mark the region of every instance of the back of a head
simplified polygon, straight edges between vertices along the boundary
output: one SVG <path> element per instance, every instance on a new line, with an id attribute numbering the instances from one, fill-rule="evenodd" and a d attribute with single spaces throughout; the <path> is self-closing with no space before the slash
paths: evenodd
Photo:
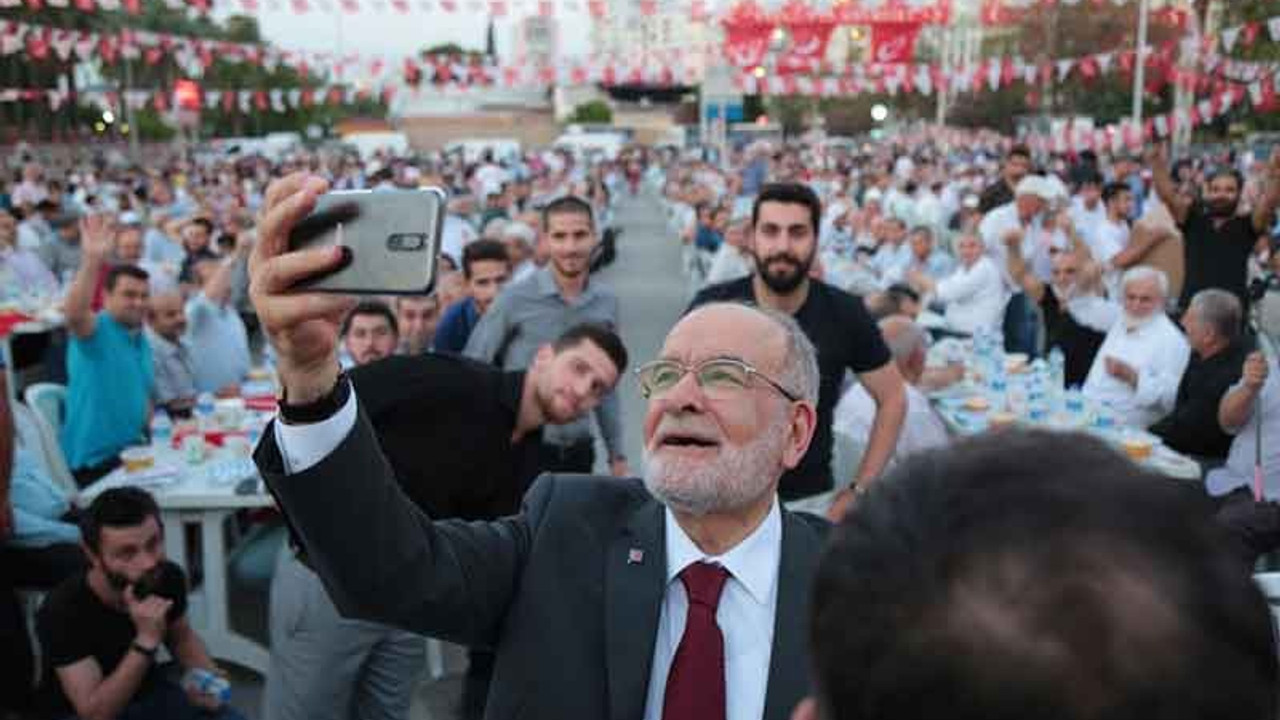
<path id="1" fill-rule="evenodd" d="M 837 529 L 819 567 L 814 590 L 811 631 L 820 713 L 827 720 L 1259 720 L 1276 717 L 1276 663 L 1268 605 L 1230 551 L 1197 490 L 1143 471 L 1100 441 L 1080 435 L 1003 431 L 912 457 L 875 485 Z"/>

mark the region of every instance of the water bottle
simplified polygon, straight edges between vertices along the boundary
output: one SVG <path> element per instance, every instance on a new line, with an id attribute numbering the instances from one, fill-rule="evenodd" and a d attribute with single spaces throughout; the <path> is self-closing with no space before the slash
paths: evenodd
<path id="1" fill-rule="evenodd" d="M 1051 399 L 1055 405 L 1059 402 L 1063 394 L 1065 383 L 1065 357 L 1059 346 L 1054 346 L 1049 353 L 1049 390 Z"/>
<path id="2" fill-rule="evenodd" d="M 210 429 L 212 425 L 215 408 L 215 402 L 214 397 L 211 393 L 205 392 L 198 395 L 194 410 L 199 429 L 204 430 Z"/>
<path id="3" fill-rule="evenodd" d="M 188 691 L 198 693 L 217 700 L 221 704 L 225 704 L 230 701 L 231 690 L 229 681 L 222 677 L 202 668 L 193 668 L 186 673 L 181 684 Z"/>
<path id="4" fill-rule="evenodd" d="M 172 421 L 167 412 L 162 409 L 158 409 L 154 412 L 150 426 L 150 436 L 153 443 L 164 447 L 168 447 L 172 441 L 173 425 Z"/>

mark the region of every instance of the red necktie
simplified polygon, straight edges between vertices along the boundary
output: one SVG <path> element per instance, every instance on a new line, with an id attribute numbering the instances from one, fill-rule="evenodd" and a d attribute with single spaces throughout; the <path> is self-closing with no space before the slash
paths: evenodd
<path id="1" fill-rule="evenodd" d="M 665 691 L 662 720 L 726 720 L 725 664 L 723 635 L 715 619 L 721 593 L 729 574 L 722 566 L 699 562 L 687 566 L 679 576 L 685 587 L 688 598 L 688 609 L 684 631 L 670 668 Z"/>

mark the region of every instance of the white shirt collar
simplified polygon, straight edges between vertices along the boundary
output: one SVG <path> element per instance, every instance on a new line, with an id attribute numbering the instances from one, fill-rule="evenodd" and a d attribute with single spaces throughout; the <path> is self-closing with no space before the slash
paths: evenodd
<path id="1" fill-rule="evenodd" d="M 762 523 L 740 543 L 723 555 L 712 557 L 701 551 L 680 526 L 671 510 L 666 508 L 665 541 L 667 561 L 667 586 L 689 565 L 701 561 L 722 565 L 746 589 L 755 602 L 765 606 L 771 597 L 777 580 L 781 549 L 781 524 L 780 507 L 775 495 L 768 514 Z"/>

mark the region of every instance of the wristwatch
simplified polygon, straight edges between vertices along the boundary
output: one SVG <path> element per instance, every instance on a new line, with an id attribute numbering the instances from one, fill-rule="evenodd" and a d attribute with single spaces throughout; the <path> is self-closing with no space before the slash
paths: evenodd
<path id="1" fill-rule="evenodd" d="M 351 384 L 345 371 L 340 371 L 333 387 L 324 395 L 311 402 L 300 404 L 290 404 L 283 384 L 277 398 L 280 419 L 287 424 L 306 424 L 319 422 L 333 416 L 345 405 L 351 394 Z"/>
<path id="2" fill-rule="evenodd" d="M 136 640 L 131 643 L 131 649 L 143 655 L 149 659 L 154 660 L 159 646 L 156 647 L 148 648 Z"/>

